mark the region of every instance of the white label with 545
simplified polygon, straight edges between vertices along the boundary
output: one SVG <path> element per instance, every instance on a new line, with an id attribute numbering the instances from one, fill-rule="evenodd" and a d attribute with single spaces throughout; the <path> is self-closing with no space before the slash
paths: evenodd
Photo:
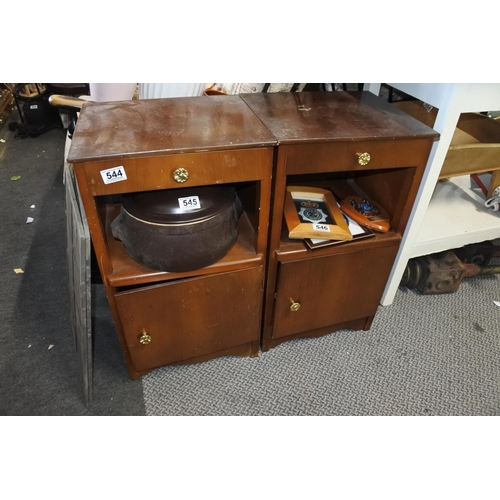
<path id="1" fill-rule="evenodd" d="M 190 196 L 192 197 L 188 197 L 178 198 L 179 206 L 181 210 L 189 210 L 200 209 L 201 207 L 200 201 L 198 196 Z"/>
<path id="2" fill-rule="evenodd" d="M 103 180 L 105 184 L 108 184 L 126 180 L 127 178 L 123 165 L 118 167 L 116 167 L 104 170 L 100 172 Z"/>
<path id="3" fill-rule="evenodd" d="M 326 232 L 330 232 L 330 228 L 328 225 L 316 223 L 313 223 L 312 226 L 313 226 L 313 230 Z"/>

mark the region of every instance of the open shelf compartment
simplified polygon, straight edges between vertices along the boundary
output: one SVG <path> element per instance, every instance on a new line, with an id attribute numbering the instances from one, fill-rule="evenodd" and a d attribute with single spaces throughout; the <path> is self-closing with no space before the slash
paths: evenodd
<path id="1" fill-rule="evenodd" d="M 287 185 L 295 185 L 312 186 L 332 190 L 338 202 L 350 195 L 356 195 L 367 198 L 383 206 L 390 216 L 391 228 L 387 233 L 376 232 L 374 237 L 343 242 L 332 246 L 310 250 L 303 240 L 293 239 L 288 238 L 288 232 L 285 220 L 283 218 L 280 246 L 275 255 L 278 261 L 282 261 L 341 253 L 375 247 L 390 245 L 395 241 L 401 240 L 401 226 L 403 221 L 407 197 L 414 174 L 414 169 L 406 167 L 398 169 L 377 169 L 358 172 L 348 172 L 313 174 L 288 176 Z"/>
<path id="2" fill-rule="evenodd" d="M 260 266 L 264 260 L 263 252 L 258 252 L 258 243 L 256 235 L 259 222 L 259 215 L 256 202 L 259 191 L 257 183 L 250 182 L 235 185 L 243 207 L 243 212 L 238 221 L 238 237 L 236 243 L 223 258 L 212 265 L 186 272 L 166 272 L 149 268 L 134 260 L 127 252 L 122 242 L 114 237 L 111 230 L 111 223 L 120 214 L 121 208 L 119 196 L 103 198 L 100 202 L 100 214 L 111 264 L 111 272 L 106 278 L 110 286 L 118 288 L 172 280 L 188 277 L 198 276 Z"/>

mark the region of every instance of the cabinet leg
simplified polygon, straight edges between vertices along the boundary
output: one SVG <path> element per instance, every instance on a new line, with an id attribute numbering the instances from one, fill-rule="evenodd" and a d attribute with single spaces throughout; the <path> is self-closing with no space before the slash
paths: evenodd
<path id="1" fill-rule="evenodd" d="M 372 316 L 367 317 L 364 325 L 363 330 L 367 331 L 370 330 L 371 326 L 375 316 L 374 315 Z"/>
<path id="2" fill-rule="evenodd" d="M 273 346 L 274 347 L 271 336 L 271 330 L 268 326 L 268 328 L 264 328 L 264 330 L 262 336 L 261 344 L 260 349 L 261 347 L 262 352 L 266 352 L 270 350 Z"/>
<path id="3" fill-rule="evenodd" d="M 131 380 L 137 380 L 147 374 L 151 372 L 153 370 L 147 370 L 142 372 L 138 372 L 134 369 L 130 367 L 128 367 L 128 369 L 129 375 Z"/>
<path id="4" fill-rule="evenodd" d="M 260 343 L 258 340 L 251 343 L 250 357 L 258 357 L 260 349 Z"/>

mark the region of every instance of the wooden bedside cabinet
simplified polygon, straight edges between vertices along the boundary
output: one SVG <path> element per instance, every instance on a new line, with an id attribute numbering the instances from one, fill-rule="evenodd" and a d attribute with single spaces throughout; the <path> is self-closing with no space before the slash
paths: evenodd
<path id="1" fill-rule="evenodd" d="M 401 242 L 432 145 L 439 134 L 369 92 L 302 92 L 298 93 L 246 94 L 241 96 L 279 141 L 274 182 L 262 345 L 264 351 L 290 339 L 323 335 L 344 328 L 369 330 Z M 288 230 L 283 216 L 287 186 L 309 186 L 332 190 L 338 202 L 350 195 L 360 195 L 382 205 L 389 214 L 391 229 L 374 237 L 311 250 L 300 240 L 288 238 Z M 358 156 L 363 153 L 369 153 L 368 163 Z"/>
<path id="2" fill-rule="evenodd" d="M 270 206 L 274 147 L 277 141 L 239 96 L 211 96 L 83 104 L 67 160 L 73 164 L 98 263 L 130 376 L 134 379 L 159 366 L 203 361 L 222 355 L 256 356 L 259 350 Z M 121 210 L 122 196 L 127 194 L 222 184 L 233 185 L 244 209 L 239 219 L 237 242 L 222 259 L 206 267 L 184 272 L 166 272 L 148 268 L 131 258 L 121 241 L 113 237 L 110 226 Z M 182 168 L 183 176 L 176 175 Z"/>

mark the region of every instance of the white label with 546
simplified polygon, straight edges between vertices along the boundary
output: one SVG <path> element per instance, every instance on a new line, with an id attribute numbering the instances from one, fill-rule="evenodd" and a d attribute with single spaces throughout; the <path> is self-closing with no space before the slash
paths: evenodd
<path id="1" fill-rule="evenodd" d="M 316 223 L 313 223 L 312 226 L 313 226 L 313 230 L 326 232 L 330 232 L 330 228 L 328 225 Z"/>
<path id="2" fill-rule="evenodd" d="M 100 172 L 102 177 L 105 184 L 108 184 L 126 180 L 127 178 L 123 165 L 118 167 L 116 167 L 104 170 Z"/>
<path id="3" fill-rule="evenodd" d="M 179 206 L 181 210 L 189 210 L 200 209 L 201 207 L 200 201 L 198 196 L 190 196 L 192 197 L 188 197 L 178 198 Z"/>

